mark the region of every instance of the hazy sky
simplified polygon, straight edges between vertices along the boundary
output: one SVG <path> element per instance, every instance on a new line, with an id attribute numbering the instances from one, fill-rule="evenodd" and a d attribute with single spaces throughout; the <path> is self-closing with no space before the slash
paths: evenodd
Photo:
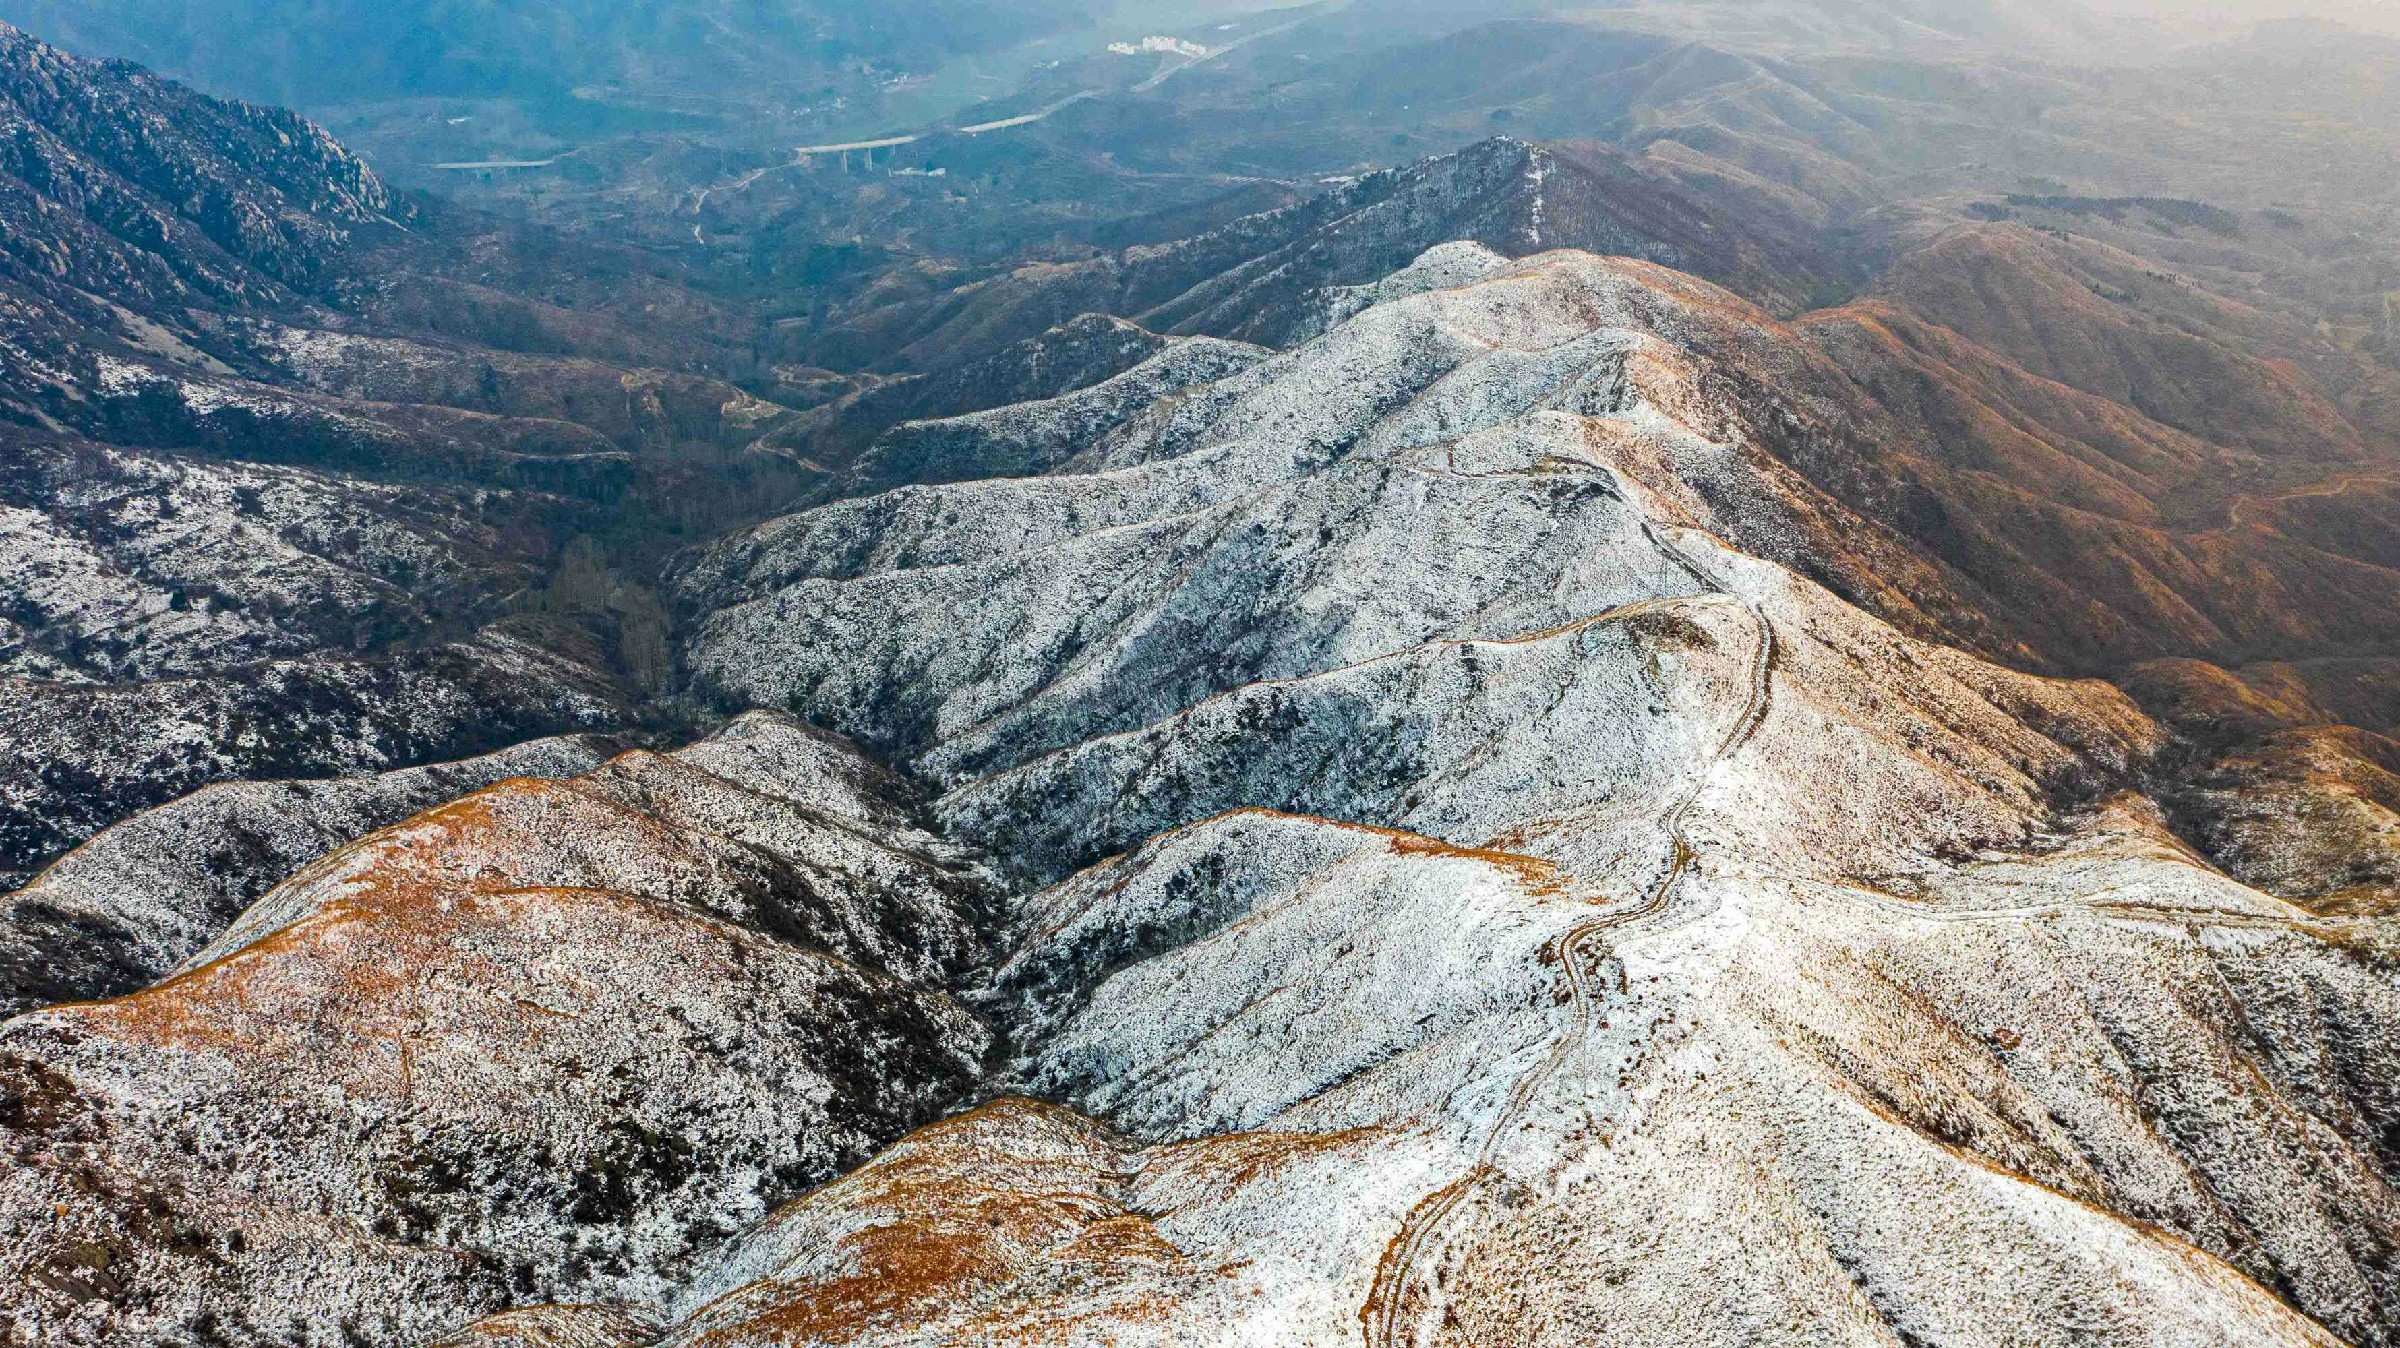
<path id="1" fill-rule="evenodd" d="M 2318 18 L 2400 38 L 2400 0 L 1552 0 L 1561 9 L 1602 25 L 1636 27 L 1697 37 L 1734 47 L 1793 53 L 1819 53 L 1851 47 L 1873 51 L 1890 46 L 1936 54 L 1953 39 L 2006 44 L 2020 54 L 2057 60 L 2138 63 L 2163 57 L 2184 45 L 2214 43 L 2267 19 Z M 1495 0 L 1460 0 L 1469 12 Z"/>
<path id="2" fill-rule="evenodd" d="M 2252 22 L 2269 18 L 2313 17 L 2331 19 L 2378 31 L 2400 33 L 2400 0 L 2084 0 L 2088 7 L 2098 12 L 2223 21 L 2229 23 Z"/>

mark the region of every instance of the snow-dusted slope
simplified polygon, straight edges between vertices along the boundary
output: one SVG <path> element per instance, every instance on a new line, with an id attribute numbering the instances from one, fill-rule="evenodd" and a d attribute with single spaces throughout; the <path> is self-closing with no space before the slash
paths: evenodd
<path id="1" fill-rule="evenodd" d="M 2361 1133 L 2390 1111 L 2387 1050 L 2399 1011 L 2388 970 L 2158 843 L 2135 810 L 2095 812 L 2074 843 L 1957 866 L 1913 900 L 1858 884 L 1795 880 L 1703 847 L 1688 867 L 1592 875 L 1509 854 L 1307 818 L 1242 811 L 1180 831 L 1040 897 L 999 984 L 1021 1012 L 1015 1084 L 1089 1113 L 1009 1098 L 924 1132 L 745 1236 L 684 1297 L 666 1344 L 913 1343 L 1368 1344 L 2039 1343 L 2335 1345 L 2342 1340 L 2266 1290 L 2270 1285 L 2362 1342 L 2380 1342 L 2391 1194 Z"/>
<path id="2" fill-rule="evenodd" d="M 1657 267 L 1563 252 L 1514 263 L 1451 247 L 1367 293 L 1328 296 L 1325 335 L 1135 406 L 1039 405 L 976 419 L 1040 438 L 1048 475 L 958 482 L 821 507 L 722 542 L 685 571 L 693 669 L 720 693 L 840 730 L 919 776 L 927 800 L 774 711 L 676 756 L 633 755 L 569 783 L 505 783 L 334 852 L 272 892 L 164 985 L 119 1001 L 38 1011 L 0 1026 L 0 1119 L 13 1131 L 0 1232 L 39 1274 L 9 1309 L 61 1342 L 202 1322 L 232 1341 L 640 1345 L 2029 1345 L 2392 1345 L 2400 1313 L 2400 935 L 2388 920 L 2316 916 L 2219 873 L 2174 837 L 2149 793 L 2168 737 L 2117 688 L 2019 675 L 1925 638 L 1953 620 L 1942 574 L 1807 487 L 1760 448 L 1761 422 L 1793 411 L 1725 354 L 1774 335 L 1739 301 Z"/>
<path id="3" fill-rule="evenodd" d="M 1086 443 L 1057 476 L 904 490 L 790 517 L 719 545 L 686 576 L 692 602 L 713 608 L 692 649 L 695 669 L 738 698 L 807 706 L 949 780 L 1155 720 L 1205 696 L 1250 682 L 1308 674 L 1446 636 L 1506 638 L 1581 620 L 1632 601 L 1711 589 L 1643 527 L 1651 518 L 1708 527 L 1775 559 L 1808 566 L 1904 617 L 1948 602 L 1942 577 L 1827 500 L 1755 446 L 1740 418 L 1776 412 L 1710 404 L 1706 371 L 1660 336 L 1766 320 L 1727 295 L 1649 265 L 1559 253 L 1467 290 L 1434 290 L 1371 308 L 1311 344 L 1170 400 Z"/>
<path id="4" fill-rule="evenodd" d="M 1176 339 L 1129 370 L 1060 396 L 937 420 L 905 422 L 880 435 L 852 471 L 849 495 L 905 483 L 1017 476 L 1049 471 L 1133 417 L 1194 386 L 1215 383 L 1267 357 L 1265 348 L 1208 338 Z"/>
<path id="5" fill-rule="evenodd" d="M 0 1012 L 10 1013 L 56 1002 L 89 1000 L 138 990 L 197 952 L 269 889 L 335 847 L 496 781 L 521 777 L 562 778 L 593 770 L 607 757 L 607 742 L 585 736 L 532 741 L 474 759 L 354 778 L 220 784 L 134 816 L 85 842 L 16 893 L 0 897 Z"/>
<path id="6" fill-rule="evenodd" d="M 1909 636 L 1786 568 L 1835 576 L 1907 620 L 1912 573 L 1756 448 L 1762 404 L 1733 401 L 1697 330 L 1723 351 L 1739 303 L 1653 267 L 1561 253 L 1510 265 L 1448 250 L 1363 296 L 1326 336 L 1098 436 L 1054 476 L 899 492 L 774 523 L 697 566 L 691 592 L 716 599 L 693 662 L 734 694 L 804 710 L 898 754 L 945 787 L 936 814 L 1037 884 L 991 992 L 1011 1028 L 1010 1088 L 1069 1106 L 1002 1103 L 925 1133 L 740 1240 L 681 1301 L 665 1343 L 1099 1343 L 2388 1343 L 2400 1297 L 2387 1256 L 2400 1232 L 2389 1145 L 2400 996 L 2388 923 L 2323 920 L 2222 877 L 2175 840 L 2137 790 L 2164 737 L 2113 687 L 2033 680 Z"/>
<path id="7" fill-rule="evenodd" d="M 332 853 L 277 889 L 165 983 L 124 999 L 31 1012 L 0 1025 L 0 1093 L 10 1150 L 0 1174 L 0 1245 L 21 1275 L 0 1291 L 0 1319 L 19 1342 L 418 1342 L 511 1303 L 604 1297 L 655 1300 L 705 1246 L 934 1113 L 975 1080 L 989 1034 L 943 987 L 980 955 L 982 898 L 972 863 L 908 822 L 886 776 L 845 748 L 777 716 L 759 715 L 670 757 L 636 752 L 570 781 L 509 780 Z"/>
<path id="8" fill-rule="evenodd" d="M 108 823 L 216 781 L 364 773 L 467 756 L 557 731 L 625 728 L 636 719 L 610 674 L 526 641 L 524 626 L 479 628 L 499 617 L 497 598 L 541 582 L 542 565 L 524 545 L 529 525 L 571 529 L 590 515 L 551 497 L 455 485 L 374 483 L 297 469 L 199 459 L 18 432 L 0 450 L 0 621 L 0 885 L 13 885 Z"/>

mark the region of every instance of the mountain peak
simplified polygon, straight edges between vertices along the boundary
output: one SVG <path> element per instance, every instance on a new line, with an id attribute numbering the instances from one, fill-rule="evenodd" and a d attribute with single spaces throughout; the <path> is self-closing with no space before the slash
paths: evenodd
<path id="1" fill-rule="evenodd" d="M 383 220 L 394 205 L 377 176 L 318 126 L 292 113 L 212 99 L 132 66 L 71 56 L 12 28 L 0 27 L 0 113 L 15 124 L 0 170 L 54 203 L 42 233 L 16 235 L 7 253 L 21 275 L 55 275 L 97 290 L 124 293 L 123 280 L 159 272 L 218 302 L 270 296 L 282 286 L 306 291 L 321 284 L 351 229 Z"/>

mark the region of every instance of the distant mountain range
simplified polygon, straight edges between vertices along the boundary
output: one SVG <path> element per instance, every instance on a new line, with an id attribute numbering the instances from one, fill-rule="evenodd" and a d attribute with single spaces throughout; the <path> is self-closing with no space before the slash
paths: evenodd
<path id="1" fill-rule="evenodd" d="M 642 98 L 717 89 L 767 87 L 802 96 L 860 66 L 893 78 L 959 55 L 1027 41 L 1083 19 L 1080 6 L 1061 0 L 901 0 L 893 4 L 681 2 L 535 4 L 532 0 L 400 6 L 345 0 L 330 5 L 289 0 L 9 0 L 0 18 L 81 51 L 119 56 L 242 98 L 305 106 L 422 97 L 511 97 L 555 102 L 589 86 Z"/>

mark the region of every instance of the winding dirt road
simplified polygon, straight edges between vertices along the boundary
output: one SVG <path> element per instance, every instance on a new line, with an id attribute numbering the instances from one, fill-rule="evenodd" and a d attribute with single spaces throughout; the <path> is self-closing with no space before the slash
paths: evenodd
<path id="1" fill-rule="evenodd" d="M 1597 962 L 1591 944 L 1607 933 L 1663 912 L 1696 857 L 1683 826 L 1720 766 L 1749 742 L 1768 711 L 1776 637 L 1772 623 L 1756 605 L 1737 598 L 1755 623 L 1757 634 L 1747 704 L 1692 786 L 1660 820 L 1669 840 L 1670 856 L 1666 872 L 1637 903 L 1590 918 L 1554 939 L 1550 948 L 1565 974 L 1574 1007 L 1574 1019 L 1539 1063 L 1522 1076 L 1482 1141 L 1473 1165 L 1456 1181 L 1423 1200 L 1410 1213 L 1387 1250 L 1360 1318 L 1367 1348 L 1395 1348 L 1402 1343 L 1402 1301 L 1426 1253 L 1434 1248 L 1449 1217 L 1499 1172 L 1493 1160 L 1504 1139 L 1517 1130 L 1526 1111 L 1577 1046 L 1595 1033 L 1599 1014 L 1588 971 Z M 1674 545 L 1652 533 L 1652 539 L 1714 592 L 1732 597 L 1726 587 Z"/>

